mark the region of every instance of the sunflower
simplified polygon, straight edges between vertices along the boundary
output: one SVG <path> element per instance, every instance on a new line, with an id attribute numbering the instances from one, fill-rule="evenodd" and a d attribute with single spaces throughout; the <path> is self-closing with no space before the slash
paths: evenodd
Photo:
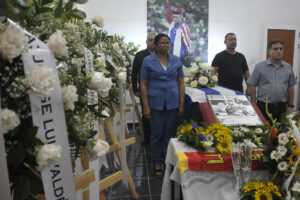
<path id="1" fill-rule="evenodd" d="M 280 192 L 279 191 L 278 187 L 271 182 L 268 182 L 267 185 L 267 191 L 271 193 L 273 193 L 279 197 L 281 197 L 282 196 Z"/>
<path id="2" fill-rule="evenodd" d="M 268 191 L 264 190 L 257 190 L 255 193 L 255 200 L 271 200 L 273 199 L 272 196 Z"/>
<path id="3" fill-rule="evenodd" d="M 214 135 L 218 138 L 219 137 L 223 137 L 221 136 L 226 137 L 230 135 L 230 134 L 231 133 L 224 130 L 218 130 L 216 134 Z"/>
<path id="4" fill-rule="evenodd" d="M 182 126 L 184 127 L 181 127 L 180 132 L 182 134 L 184 134 L 186 131 L 186 126 Z"/>
<path id="5" fill-rule="evenodd" d="M 294 154 L 293 154 L 291 155 L 286 159 L 288 160 L 290 165 L 293 166 L 295 165 L 298 158 L 299 157 Z"/>
<path id="6" fill-rule="evenodd" d="M 243 188 L 244 193 L 245 192 L 249 192 L 253 190 L 255 190 L 255 188 L 256 182 L 251 181 L 247 182 L 247 183 Z"/>
<path id="7" fill-rule="evenodd" d="M 297 160 L 300 155 L 300 150 L 297 144 L 297 143 L 294 145 L 293 154 L 288 157 L 289 163 L 293 166 L 295 165 Z"/>
<path id="8" fill-rule="evenodd" d="M 216 147 L 218 151 L 222 154 L 228 154 L 230 151 L 230 146 L 232 142 L 232 141 L 231 137 L 221 137 L 217 138 L 217 140 L 218 142 Z"/>
<path id="9" fill-rule="evenodd" d="M 255 190 L 263 190 L 265 187 L 266 186 L 264 182 L 257 182 L 254 187 L 255 187 Z"/>
<path id="10" fill-rule="evenodd" d="M 191 131 L 193 128 L 193 126 L 191 125 L 187 125 L 186 128 L 187 131 Z"/>

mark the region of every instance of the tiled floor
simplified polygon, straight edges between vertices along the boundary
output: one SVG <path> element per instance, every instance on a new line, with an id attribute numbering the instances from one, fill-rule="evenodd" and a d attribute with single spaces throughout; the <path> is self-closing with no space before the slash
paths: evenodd
<path id="1" fill-rule="evenodd" d="M 163 179 L 159 179 L 154 176 L 152 160 L 149 145 L 142 145 L 142 135 L 138 131 L 134 131 L 131 125 L 128 126 L 131 137 L 136 137 L 136 143 L 128 147 L 127 148 L 127 161 L 128 167 L 131 173 L 137 192 L 139 196 L 138 200 L 158 200 L 160 199 L 162 184 Z M 133 199 L 129 190 L 122 182 L 119 182 L 114 185 L 106 190 L 106 198 L 109 200 L 129 200 Z M 110 175 L 114 172 L 120 170 L 120 166 L 114 164 L 114 155 L 110 154 L 108 157 L 108 163 L 109 167 L 108 169 L 103 167 L 101 171 L 101 178 L 103 178 Z"/>

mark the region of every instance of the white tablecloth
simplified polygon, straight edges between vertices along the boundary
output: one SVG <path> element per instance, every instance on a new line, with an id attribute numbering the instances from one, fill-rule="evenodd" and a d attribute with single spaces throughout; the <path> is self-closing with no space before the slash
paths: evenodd
<path id="1" fill-rule="evenodd" d="M 197 150 L 174 138 L 170 140 L 168 148 L 166 159 L 166 169 L 162 189 L 161 200 L 171 200 L 172 196 L 171 185 L 171 181 L 175 181 L 177 183 L 181 185 L 183 198 L 185 200 L 233 200 L 237 199 L 237 190 L 235 189 L 236 183 L 236 179 L 233 172 L 215 171 L 196 171 L 188 170 L 182 175 L 177 167 L 177 157 L 175 152 L 196 152 Z M 266 179 L 268 175 L 267 171 L 261 171 L 251 171 L 251 179 L 261 180 Z"/>

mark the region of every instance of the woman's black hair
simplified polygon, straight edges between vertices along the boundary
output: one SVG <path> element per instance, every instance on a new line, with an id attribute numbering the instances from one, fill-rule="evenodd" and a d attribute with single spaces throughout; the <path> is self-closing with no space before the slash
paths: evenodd
<path id="1" fill-rule="evenodd" d="M 159 40 L 163 37 L 167 37 L 170 42 L 170 39 L 168 35 L 163 33 L 160 33 L 156 35 L 154 39 L 154 44 L 157 45 L 158 45 Z"/>

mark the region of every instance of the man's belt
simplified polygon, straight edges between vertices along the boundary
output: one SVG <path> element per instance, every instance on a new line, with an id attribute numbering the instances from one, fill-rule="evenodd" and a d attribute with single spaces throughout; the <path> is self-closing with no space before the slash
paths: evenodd
<path id="1" fill-rule="evenodd" d="M 269 106 L 277 108 L 280 107 L 285 106 L 286 102 L 278 102 L 274 103 L 268 103 L 268 107 Z M 257 101 L 257 106 L 258 104 L 262 105 L 266 105 L 266 103 L 261 101 Z"/>

